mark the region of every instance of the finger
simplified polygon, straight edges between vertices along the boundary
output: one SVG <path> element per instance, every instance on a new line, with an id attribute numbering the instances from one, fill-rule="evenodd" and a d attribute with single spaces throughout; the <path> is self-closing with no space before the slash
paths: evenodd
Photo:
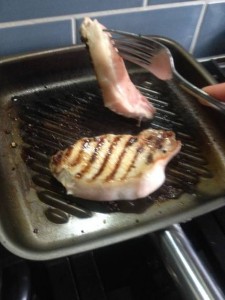
<path id="1" fill-rule="evenodd" d="M 225 83 L 221 83 L 217 84 L 204 87 L 203 90 L 210 95 L 219 100 L 225 102 Z"/>

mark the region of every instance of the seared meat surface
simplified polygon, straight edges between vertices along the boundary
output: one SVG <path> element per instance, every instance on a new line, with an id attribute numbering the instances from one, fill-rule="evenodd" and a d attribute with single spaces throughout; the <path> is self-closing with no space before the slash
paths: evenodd
<path id="1" fill-rule="evenodd" d="M 105 27 L 96 20 L 92 20 L 89 18 L 85 18 L 80 29 L 82 39 L 88 47 L 95 71 L 98 82 L 101 89 L 105 106 L 115 112 L 129 118 L 135 118 L 139 120 L 146 119 L 150 119 L 153 117 L 155 110 L 152 104 L 148 101 L 146 97 L 140 93 L 140 92 L 131 81 L 122 58 L 118 54 L 111 41 L 109 33 L 102 31 Z"/>
<path id="2" fill-rule="evenodd" d="M 79 140 L 73 145 L 64 150 L 57 153 L 51 158 L 50 167 L 53 174 L 63 185 L 66 189 L 68 194 L 72 194 L 78 197 L 91 200 L 107 201 L 116 200 L 132 200 L 144 197 L 153 192 L 161 186 L 165 179 L 165 168 L 167 164 L 179 151 L 181 147 L 181 143 L 175 139 L 175 134 L 171 131 L 148 129 L 135 136 L 126 134 L 122 135 L 107 134 L 91 138 L 83 138 Z"/>

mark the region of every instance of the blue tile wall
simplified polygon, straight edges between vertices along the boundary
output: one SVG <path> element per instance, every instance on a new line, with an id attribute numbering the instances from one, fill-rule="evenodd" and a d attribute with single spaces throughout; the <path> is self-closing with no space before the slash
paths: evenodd
<path id="1" fill-rule="evenodd" d="M 201 5 L 197 6 L 179 7 L 172 8 L 168 8 L 157 10 L 153 10 L 140 12 L 126 13 L 109 16 L 99 17 L 98 20 L 108 28 L 119 29 L 132 32 L 145 34 L 160 35 L 168 37 L 175 40 L 181 44 L 188 49 L 190 46 L 192 39 L 201 10 Z M 77 21 L 77 35 L 79 38 L 79 29 L 82 19 Z"/>
<path id="2" fill-rule="evenodd" d="M 58 16 L 75 14 L 91 12 L 96 11 L 100 11 L 117 9 L 135 7 L 139 7 L 143 4 L 143 0 L 82 0 L 46 0 L 42 1 L 34 0 L 21 0 L 17 1 L 13 0 L 1 0 L 0 7 L 0 22 L 6 22 L 10 21 L 30 19 L 46 17 Z"/>
<path id="3" fill-rule="evenodd" d="M 161 35 L 173 39 L 182 45 L 197 57 L 225 53 L 225 43 L 223 42 L 225 38 L 225 1 L 205 0 L 200 1 L 194 0 L 190 1 L 180 0 L 98 0 L 47 0 L 43 1 L 33 0 L 0 0 L 0 56 L 17 54 L 61 47 L 68 46 L 80 41 L 79 34 L 79 26 L 84 16 L 89 16 L 97 19 L 108 27 L 139 33 Z"/>
<path id="4" fill-rule="evenodd" d="M 0 56 L 4 56 L 8 54 L 15 54 L 19 53 L 45 49 L 50 49 L 64 46 L 72 44 L 71 21 L 60 21 L 56 22 L 46 23 L 26 26 L 22 26 L 9 28 L 4 28 L 0 30 L 0 39 L 1 43 L 0 50 Z M 60 35 L 58 34 L 60 31 Z"/>
<path id="5" fill-rule="evenodd" d="M 212 3 L 208 5 L 205 16 L 205 19 L 200 32 L 194 53 L 196 57 L 201 57 L 214 55 L 225 54 L 225 3 Z"/>

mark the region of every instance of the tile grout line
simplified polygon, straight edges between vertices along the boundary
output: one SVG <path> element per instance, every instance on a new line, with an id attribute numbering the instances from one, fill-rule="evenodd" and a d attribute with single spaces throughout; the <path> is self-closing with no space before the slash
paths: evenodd
<path id="1" fill-rule="evenodd" d="M 76 22 L 74 18 L 72 19 L 71 20 L 72 35 L 72 44 L 76 44 L 77 40 L 76 33 Z"/>
<path id="2" fill-rule="evenodd" d="M 205 0 L 206 3 L 211 4 L 224 3 L 225 3 L 225 0 Z"/>
<path id="3" fill-rule="evenodd" d="M 205 3 L 202 8 L 197 25 L 196 26 L 195 32 L 193 36 L 193 37 L 189 50 L 189 51 L 192 55 L 196 47 L 197 42 L 202 26 L 206 12 L 208 5 L 209 4 Z"/>
<path id="4" fill-rule="evenodd" d="M 143 4 L 142 5 L 143 7 L 147 7 L 148 5 L 148 0 L 143 0 Z"/>
<path id="5" fill-rule="evenodd" d="M 190 6 L 194 6 L 205 3 L 206 2 L 201 0 L 201 1 L 197 0 L 196 2 L 190 1 L 178 3 L 160 4 L 147 6 L 121 9 L 110 10 L 106 11 L 101 11 L 91 12 L 76 14 L 61 16 L 47 17 L 34 19 L 24 20 L 14 21 L 10 22 L 6 22 L 0 23 L 0 29 L 5 28 L 24 26 L 29 25 L 33 25 L 45 23 L 50 23 L 58 21 L 66 21 L 70 20 L 74 18 L 80 19 L 86 16 L 93 17 L 97 17 L 120 14 L 125 13 L 142 12 L 147 11 L 151 11 L 169 8 L 183 7 Z M 145 0 L 143 2 L 144 5 Z"/>

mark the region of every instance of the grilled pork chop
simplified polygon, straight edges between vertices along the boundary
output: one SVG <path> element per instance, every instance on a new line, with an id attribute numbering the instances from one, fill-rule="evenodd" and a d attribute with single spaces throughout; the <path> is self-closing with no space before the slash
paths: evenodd
<path id="1" fill-rule="evenodd" d="M 92 20 L 89 18 L 85 18 L 80 29 L 82 39 L 86 44 L 88 46 L 90 55 L 93 63 L 97 79 L 102 92 L 105 106 L 115 112 L 129 118 L 135 118 L 139 120 L 146 119 L 150 119 L 153 117 L 155 110 L 153 106 L 140 92 L 131 81 L 126 69 L 123 59 L 119 56 L 110 39 L 110 34 L 103 31 L 105 27 L 96 20 Z"/>
<path id="2" fill-rule="evenodd" d="M 66 189 L 68 194 L 72 194 L 78 197 L 91 200 L 100 200 L 104 201 L 119 200 L 132 200 L 144 197 L 153 192 L 161 186 L 165 179 L 165 168 L 167 164 L 179 151 L 181 147 L 181 143 L 175 139 L 175 134 L 171 131 L 149 129 L 142 131 L 138 136 L 128 135 L 121 135 L 107 134 L 91 138 L 82 138 L 65 150 L 57 153 L 51 158 L 50 167 L 53 174 L 63 185 Z"/>

